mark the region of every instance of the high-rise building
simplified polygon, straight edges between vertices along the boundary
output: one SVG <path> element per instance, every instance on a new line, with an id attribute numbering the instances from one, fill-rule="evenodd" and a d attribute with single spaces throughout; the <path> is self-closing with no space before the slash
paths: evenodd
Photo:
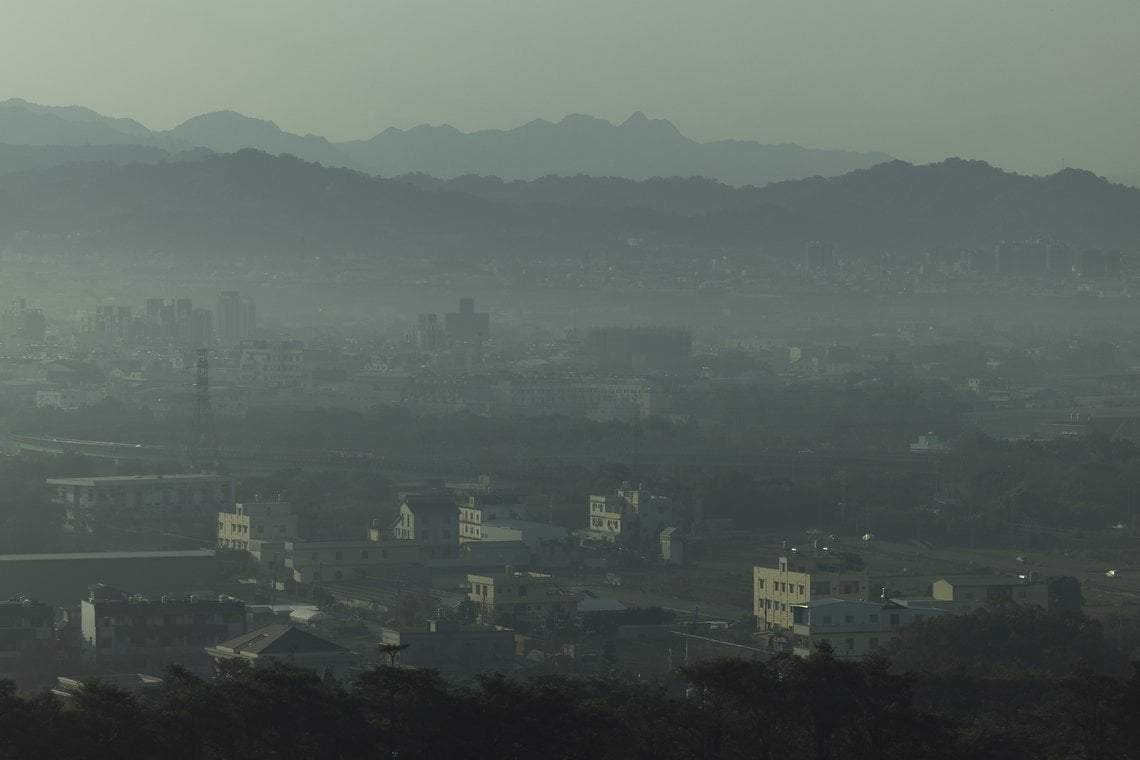
<path id="1" fill-rule="evenodd" d="M 445 314 L 444 329 L 448 339 L 454 344 L 459 343 L 467 343 L 480 344 L 489 338 L 489 314 L 485 312 L 474 312 L 474 298 L 462 298 L 460 302 L 459 312 L 450 312 Z"/>
<path id="2" fill-rule="evenodd" d="M 253 299 L 249 296 L 242 296 L 238 291 L 223 291 L 219 296 L 215 313 L 215 325 L 218 338 L 222 343 L 233 344 L 238 343 L 251 335 L 255 327 L 256 321 L 256 311 Z"/>

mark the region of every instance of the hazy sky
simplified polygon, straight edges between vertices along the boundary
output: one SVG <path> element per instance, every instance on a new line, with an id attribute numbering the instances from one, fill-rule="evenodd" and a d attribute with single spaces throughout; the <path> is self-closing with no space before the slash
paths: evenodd
<path id="1" fill-rule="evenodd" d="M 111 116 L 132 116 L 153 129 L 165 129 L 201 112 L 228 109 L 275 121 L 287 131 L 319 133 L 333 139 L 368 137 L 389 126 L 447 123 L 467 131 L 583 112 L 620 122 L 636 109 L 669 120 L 694 139 L 740 138 L 885 152 L 920 163 L 955 155 L 981 159 L 1021 172 L 1052 173 L 1065 162 L 1109 175 L 1140 170 L 1140 0 L 470 0 L 4 0 L 0 13 L 0 99 L 14 96 L 50 105 L 82 104 Z"/>

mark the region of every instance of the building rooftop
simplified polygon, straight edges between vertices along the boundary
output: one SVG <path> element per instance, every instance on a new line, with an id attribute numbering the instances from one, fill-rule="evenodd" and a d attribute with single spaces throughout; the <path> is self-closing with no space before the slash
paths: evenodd
<path id="1" fill-rule="evenodd" d="M 97 560 L 196 558 L 214 557 L 216 552 L 206 549 L 190 550 L 121 552 L 58 553 L 34 554 L 6 554 L 0 555 L 0 562 L 47 561 L 72 560 Z"/>
<path id="2" fill-rule="evenodd" d="M 290 625 L 281 623 L 275 623 L 218 644 L 215 648 L 221 651 L 236 654 L 271 655 L 287 655 L 338 652 L 350 652 L 347 648 Z"/>
<path id="3" fill-rule="evenodd" d="M 170 474 L 160 475 L 109 476 L 70 478 L 50 478 L 45 481 L 53 485 L 69 485 L 86 486 L 107 485 L 122 485 L 146 483 L 215 482 L 229 482 L 234 479 L 230 476 L 207 474 Z"/>
<path id="4" fill-rule="evenodd" d="M 954 586 L 995 586 L 1028 585 L 1029 581 L 1024 581 L 1014 576 L 950 576 L 939 579 Z"/>

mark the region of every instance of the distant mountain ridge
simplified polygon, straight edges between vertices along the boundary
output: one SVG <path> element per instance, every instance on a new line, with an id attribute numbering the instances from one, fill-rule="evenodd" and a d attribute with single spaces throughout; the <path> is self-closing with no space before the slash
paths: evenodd
<path id="1" fill-rule="evenodd" d="M 891 159 L 885 154 L 807 148 L 792 144 L 773 145 L 737 140 L 701 143 L 683 136 L 672 123 L 637 112 L 620 124 L 575 113 L 555 123 L 539 119 L 512 129 L 462 132 L 451 127 L 423 125 L 407 130 L 388 128 L 369 139 L 334 143 L 318 135 L 298 135 L 283 131 L 272 121 L 251 118 L 229 110 L 198 115 L 165 132 L 152 131 L 132 119 L 112 119 L 85 108 L 40 106 L 17 98 L 0 102 L 0 143 L 14 145 L 59 146 L 130 144 L 160 147 L 172 153 L 199 147 L 223 153 L 250 148 L 273 154 L 287 153 L 308 161 L 386 176 L 423 173 L 446 179 L 472 174 L 527 180 L 550 175 L 584 175 L 638 179 L 657 177 L 706 177 L 732 185 L 763 185 L 770 182 L 814 176 L 835 176 Z"/>
<path id="2" fill-rule="evenodd" d="M 297 249 L 298 241 L 314 251 L 365 253 L 380 260 L 394 250 L 385 241 L 399 240 L 410 250 L 432 249 L 466 257 L 514 251 L 521 256 L 540 254 L 579 256 L 583 250 L 623 249 L 633 236 L 650 248 L 701 251 L 733 250 L 743 255 L 800 255 L 807 240 L 828 240 L 846 255 L 874 255 L 887 251 L 918 255 L 933 248 L 989 250 L 1000 241 L 1050 237 L 1080 248 L 1106 248 L 1135 251 L 1140 240 L 1140 190 L 1110 183 L 1087 172 L 1070 169 L 1042 178 L 1006 173 L 979 161 L 950 160 L 917 167 L 897 160 L 837 177 L 781 182 L 761 188 L 733 188 L 707 180 L 625 180 L 582 177 L 548 178 L 517 184 L 471 177 L 447 182 L 425 178 L 387 179 L 244 149 L 236 153 L 151 164 L 75 163 L 0 176 L 0 246 L 16 240 L 67 240 L 86 249 L 144 253 L 161 249 L 187 256 L 245 253 L 282 257 Z"/>

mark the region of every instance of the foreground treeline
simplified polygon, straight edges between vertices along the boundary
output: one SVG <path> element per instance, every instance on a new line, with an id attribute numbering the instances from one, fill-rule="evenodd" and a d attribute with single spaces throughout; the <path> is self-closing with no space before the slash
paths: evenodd
<path id="1" fill-rule="evenodd" d="M 998 675 L 901 676 L 892 672 L 886 659 L 846 662 L 823 650 L 805 660 L 783 655 L 767 661 L 712 660 L 684 667 L 671 688 L 546 676 L 524 681 L 493 673 L 466 685 L 447 684 L 434 673 L 379 666 L 358 674 L 348 685 L 323 683 L 314 673 L 285 667 L 237 670 L 210 681 L 177 670 L 167 671 L 165 683 L 134 695 L 94 682 L 64 701 L 47 694 L 20 698 L 8 682 L 0 682 L 0 758 L 111 758 L 444 758 L 727 758 L 1105 758 L 1126 757 L 1140 747 L 1140 666 L 1129 679 L 1104 675 L 1078 665 L 1061 678 L 1021 671 Z"/>

